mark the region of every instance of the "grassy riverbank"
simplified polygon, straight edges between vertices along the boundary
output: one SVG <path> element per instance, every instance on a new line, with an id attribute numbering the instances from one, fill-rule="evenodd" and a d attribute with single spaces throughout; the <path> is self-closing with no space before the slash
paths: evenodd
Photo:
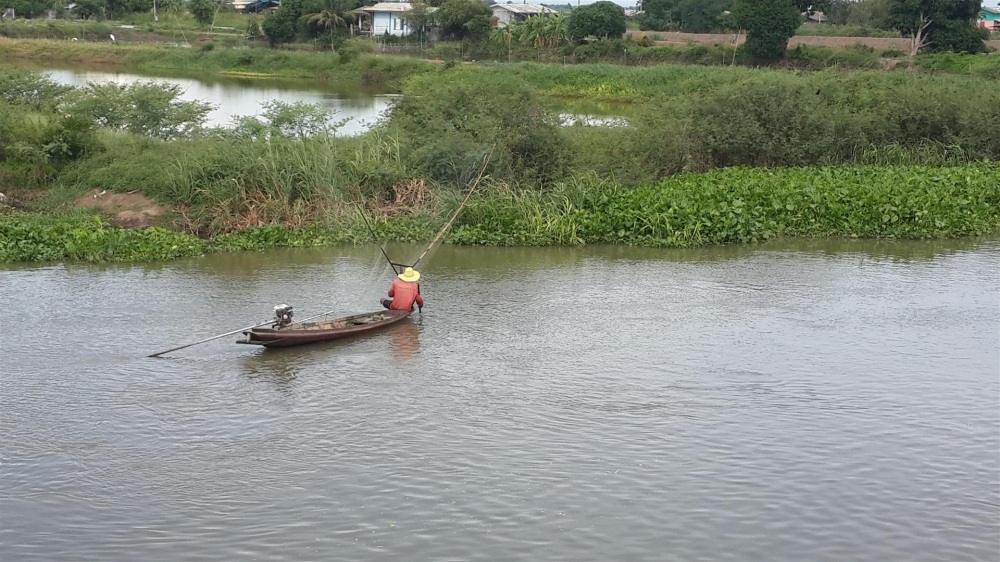
<path id="1" fill-rule="evenodd" d="M 951 167 L 898 166 L 882 167 L 832 167 L 769 170 L 737 168 L 680 176 L 633 188 L 593 178 L 582 178 L 558 184 L 546 192 L 512 189 L 501 184 L 488 185 L 472 200 L 448 237 L 452 243 L 498 245 L 570 245 L 604 243 L 670 247 L 762 241 L 782 236 L 918 239 L 994 234 L 1000 229 L 1000 163 L 983 162 Z M 97 261 L 137 261 L 201 255 L 208 252 L 357 243 L 372 240 L 358 209 L 327 217 L 326 224 L 293 229 L 273 224 L 206 239 L 158 228 L 137 230 L 118 228 L 97 217 L 75 214 L 53 217 L 7 210 L 0 214 L 0 262 L 72 260 Z M 458 202 L 451 197 L 437 213 L 372 216 L 378 240 L 428 240 Z"/>
<path id="2" fill-rule="evenodd" d="M 756 241 L 784 235 L 895 238 L 950 237 L 997 231 L 1000 202 L 1000 113 L 1000 92 L 992 81 L 973 76 L 831 71 L 804 73 L 770 70 L 677 67 L 629 68 L 600 65 L 573 67 L 520 64 L 487 66 L 434 66 L 403 81 L 404 94 L 387 121 L 362 137 L 336 137 L 326 114 L 314 107 L 276 103 L 262 115 L 226 129 L 202 127 L 206 106 L 180 100 L 178 90 L 154 85 L 63 87 L 30 72 L 0 68 L 0 188 L 18 205 L 60 217 L 57 221 L 8 211 L 0 232 L 4 261 L 68 259 L 156 259 L 230 249 L 367 241 L 359 208 L 376 219 L 379 239 L 427 240 L 445 220 L 485 162 L 486 181 L 453 230 L 450 241 L 471 244 L 569 244 L 610 243 L 674 246 Z M 102 193 L 143 195 L 168 210 L 154 215 L 166 229 L 123 234 L 106 221 L 83 218 L 66 210 L 94 202 Z M 638 115 L 628 127 L 563 126 L 541 100 L 545 95 L 605 99 L 630 97 Z"/>
<path id="3" fill-rule="evenodd" d="M 83 64 L 113 66 L 151 73 L 161 70 L 182 71 L 192 73 L 244 75 L 258 77 L 304 78 L 335 81 L 340 80 L 380 83 L 392 86 L 399 85 L 404 78 L 434 69 L 436 65 L 430 62 L 404 57 L 349 56 L 322 52 L 249 48 L 241 49 L 202 47 L 186 48 L 153 44 L 140 44 L 126 45 L 48 40 L 16 40 L 0 38 L 0 60 L 24 60 L 42 63 Z"/>
<path id="4" fill-rule="evenodd" d="M 560 72 L 586 74 L 592 64 L 600 63 L 628 74 L 637 68 L 654 70 L 667 65 L 692 65 L 697 72 L 711 66 L 723 71 L 739 70 L 742 59 L 734 60 L 732 47 L 708 45 L 646 47 L 633 40 L 606 41 L 575 47 L 571 52 L 523 50 L 494 52 L 483 46 L 478 52 L 445 42 L 412 56 L 395 56 L 379 52 L 375 43 L 365 39 L 353 39 L 337 52 L 306 50 L 276 50 L 258 46 L 235 48 L 218 45 L 210 41 L 187 48 L 154 43 L 79 42 L 47 39 L 12 39 L 0 37 L 0 59 L 115 66 L 148 72 L 168 70 L 219 74 L 228 73 L 327 80 L 362 79 L 394 85 L 406 77 L 427 72 L 440 65 L 429 59 L 452 61 L 470 58 L 479 61 L 473 66 L 490 65 L 492 71 L 520 73 L 490 62 L 525 61 L 542 62 L 545 69 L 577 69 Z M 784 68 L 796 70 L 848 69 L 869 70 L 891 69 L 963 75 L 995 80 L 1000 79 L 1000 56 L 980 55 L 929 54 L 887 63 L 884 53 L 856 46 L 839 49 L 817 46 L 800 46 L 789 50 Z"/>

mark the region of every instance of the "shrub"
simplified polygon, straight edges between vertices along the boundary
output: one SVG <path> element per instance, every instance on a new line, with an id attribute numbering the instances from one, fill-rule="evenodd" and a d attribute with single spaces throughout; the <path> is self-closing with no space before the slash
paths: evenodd
<path id="1" fill-rule="evenodd" d="M 467 72 L 457 69 L 442 69 L 436 76 L 423 76 L 410 81 L 404 90 L 404 95 L 391 112 L 390 125 L 399 129 L 401 142 L 408 152 L 410 164 L 435 180 L 463 184 L 475 177 L 482 162 L 490 156 L 489 172 L 505 179 L 532 181 L 543 185 L 564 175 L 567 156 L 565 144 L 556 118 L 543 107 L 534 91 L 522 81 L 480 72 Z"/>
<path id="2" fill-rule="evenodd" d="M 109 83 L 91 83 L 79 90 L 72 100 L 62 106 L 65 112 L 73 114 L 85 114 L 98 125 L 107 128 L 162 139 L 172 139 L 188 135 L 200 129 L 212 105 L 203 102 L 178 100 L 181 90 L 180 86 L 149 83 L 136 83 L 125 85 Z"/>
<path id="3" fill-rule="evenodd" d="M 0 67 L 0 102 L 5 102 L 12 105 L 18 105 L 37 110 L 53 107 L 65 94 L 73 89 L 72 87 L 60 85 L 40 74 L 14 68 Z"/>

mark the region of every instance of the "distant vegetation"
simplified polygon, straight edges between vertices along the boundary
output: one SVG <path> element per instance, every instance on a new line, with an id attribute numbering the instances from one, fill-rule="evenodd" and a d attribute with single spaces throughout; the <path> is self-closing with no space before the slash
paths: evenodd
<path id="1" fill-rule="evenodd" d="M 696 33 L 746 32 L 748 37 L 746 48 L 756 59 L 773 60 L 780 58 L 788 38 L 794 33 L 805 35 L 907 37 L 912 39 L 911 56 L 923 51 L 978 53 L 987 51 L 984 42 L 988 37 L 988 32 L 973 25 L 981 6 L 981 0 L 917 0 L 907 1 L 881 0 L 644 0 L 642 14 L 638 17 L 640 29 L 655 31 L 678 31 Z M 800 26 L 802 13 L 811 22 Z"/>
<path id="2" fill-rule="evenodd" d="M 151 86 L 66 88 L 32 73 L 0 68 L 0 187 L 14 202 L 40 209 L 60 208 L 92 189 L 126 192 L 137 190 L 174 210 L 165 224 L 192 237 L 165 230 L 122 232 L 105 221 L 74 214 L 55 219 L 8 211 L 0 219 L 0 255 L 5 260 L 91 259 L 156 259 L 238 248 L 339 243 L 370 239 L 359 213 L 374 218 L 380 239 L 421 240 L 432 234 L 453 209 L 485 161 L 487 177 L 450 237 L 453 242 L 482 244 L 617 243 L 676 246 L 761 240 L 780 235 L 891 237 L 939 237 L 995 232 L 1000 223 L 1000 114 L 1000 94 L 993 81 L 972 76 L 832 71 L 804 74 L 734 68 L 512 65 L 452 66 L 426 64 L 403 83 L 403 98 L 384 125 L 361 137 L 333 137 L 337 124 L 313 106 L 273 103 L 261 118 L 247 118 L 227 129 L 204 128 L 204 105 L 179 100 L 176 90 Z M 637 117 L 629 127 L 560 126 L 541 100 L 552 95 L 635 100 Z"/>
<path id="3" fill-rule="evenodd" d="M 1000 226 L 1000 88 L 1000 57 L 948 53 L 921 55 L 922 50 L 981 52 L 984 34 L 967 24 L 979 2 L 858 0 L 646 0 L 639 24 L 645 30 L 745 33 L 746 44 L 656 46 L 649 35 L 623 36 L 627 23 L 619 6 L 603 1 L 505 26 L 491 26 L 489 10 L 478 0 L 417 0 L 409 13 L 411 37 L 355 38 L 358 0 L 285 0 L 279 9 L 264 16 L 236 14 L 211 0 L 159 0 L 155 19 L 151 0 L 83 0 L 71 14 L 86 21 L 0 21 L 0 35 L 51 39 L 22 41 L 0 38 L 0 59 L 94 63 L 141 70 L 293 77 L 381 84 L 403 93 L 387 121 L 362 137 L 337 137 L 337 118 L 306 104 L 273 103 L 260 115 L 223 128 L 204 127 L 207 104 L 181 101 L 178 89 L 151 85 L 63 87 L 34 74 L 0 66 L 0 188 L 21 211 L 0 206 L 0 261 L 153 260 L 225 251 L 370 241 L 369 221 L 378 240 L 427 240 L 454 209 L 481 168 L 487 176 L 449 236 L 454 243 L 501 245 L 611 243 L 671 246 L 757 241 L 785 235 L 929 238 L 995 233 Z M 73 201 L 92 190 L 142 193 L 171 210 L 161 228 L 125 229 L 73 207 Z M 548 97 L 630 105 L 631 124 L 618 127 L 563 126 L 545 104 Z M 785 47 L 793 33 L 908 37 L 911 49 Z M 67 15 L 63 7 L 43 0 L 0 0 L 23 16 Z M 409 52 L 417 58 L 387 56 L 377 50 Z M 157 46 L 150 42 L 172 42 L 196 48 Z M 750 68 L 765 63 L 783 70 Z"/>
<path id="4" fill-rule="evenodd" d="M 962 0 L 895 2 L 888 0 L 647 0 L 639 17 L 631 23 L 646 31 L 717 32 L 747 38 L 739 51 L 722 57 L 722 49 L 730 44 L 685 49 L 656 47 L 641 35 L 636 42 L 622 41 L 627 22 L 621 7 L 609 2 L 597 2 L 503 26 L 492 23 L 489 7 L 479 0 L 414 0 L 411 11 L 399 14 L 409 22 L 409 36 L 386 34 L 360 40 L 362 17 L 357 10 L 362 0 L 285 0 L 278 9 L 261 14 L 236 14 L 230 4 L 204 0 L 163 0 L 154 18 L 151 0 L 86 0 L 72 4 L 73 10 L 51 0 L 0 0 L 0 7 L 13 7 L 22 17 L 43 18 L 50 11 L 58 18 L 76 18 L 72 21 L 34 19 L 0 23 L 0 34 L 9 37 L 108 41 L 113 34 L 117 41 L 194 44 L 207 51 L 222 46 L 268 45 L 272 47 L 334 51 L 341 60 L 351 59 L 379 47 L 442 59 L 577 62 L 611 62 L 629 65 L 668 62 L 707 64 L 801 64 L 796 58 L 784 58 L 788 38 L 796 33 L 807 35 L 911 37 L 910 56 L 922 51 L 985 52 L 987 32 L 972 25 L 981 2 Z M 846 65 L 842 57 L 827 56 L 827 64 Z"/>

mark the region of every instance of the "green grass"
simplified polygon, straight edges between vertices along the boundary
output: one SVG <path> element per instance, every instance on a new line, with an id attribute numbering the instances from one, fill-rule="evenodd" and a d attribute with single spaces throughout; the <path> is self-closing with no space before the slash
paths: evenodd
<path id="1" fill-rule="evenodd" d="M 600 243 L 680 247 L 714 244 L 758 242 L 780 236 L 817 236 L 918 239 L 994 234 L 1000 227 L 1000 164 L 992 161 L 953 167 L 896 166 L 888 167 L 836 167 L 769 169 L 733 168 L 702 174 L 682 175 L 629 190 L 614 182 L 588 178 L 569 182 L 548 193 L 493 189 L 475 200 L 465 212 L 449 238 L 455 243 L 501 245 L 587 244 Z"/>
<path id="2" fill-rule="evenodd" d="M 629 189 L 616 182 L 586 176 L 565 182 L 546 192 L 514 189 L 503 184 L 486 185 L 474 196 L 447 238 L 454 244 L 518 245 L 620 244 L 668 247 L 757 242 L 783 236 L 895 239 L 929 239 L 996 234 L 1000 228 L 1000 162 L 980 162 L 957 166 L 826 167 L 771 169 L 734 168 L 702 174 L 683 175 Z M 204 240 L 159 228 L 134 230 L 112 227 L 101 217 L 80 213 L 49 216 L 7 210 L 0 213 L 0 262 L 73 260 L 92 261 L 153 261 L 220 251 L 238 251 L 365 242 L 373 240 L 357 207 L 326 222 L 295 229 L 274 223 Z M 375 239 L 413 242 L 430 239 L 458 204 L 458 194 L 441 193 L 445 203 L 436 214 L 373 215 Z"/>
<path id="3" fill-rule="evenodd" d="M 141 229 L 129 229 L 114 227 L 100 216 L 81 212 L 52 215 L 27 213 L 9 210 L 0 210 L 0 262 L 91 261 L 153 261 L 200 255 L 206 251 L 204 242 L 191 235 L 156 227 Z"/>
<path id="4" fill-rule="evenodd" d="M 896 31 L 878 29 L 856 26 L 829 24 L 803 23 L 796 31 L 795 35 L 800 36 L 852 37 L 900 38 L 900 33 Z"/>
<path id="5" fill-rule="evenodd" d="M 1000 55 L 977 55 L 950 53 L 938 53 L 940 54 L 919 55 L 914 58 L 913 64 L 917 69 L 938 74 L 950 74 L 974 76 L 994 81 L 1000 81 Z"/>

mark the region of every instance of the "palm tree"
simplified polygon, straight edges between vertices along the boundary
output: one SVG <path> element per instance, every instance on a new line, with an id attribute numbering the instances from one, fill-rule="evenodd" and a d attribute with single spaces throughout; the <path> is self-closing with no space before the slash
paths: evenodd
<path id="1" fill-rule="evenodd" d="M 303 16 L 306 22 L 307 27 L 311 30 L 324 30 L 330 35 L 331 47 L 333 51 L 336 41 L 336 29 L 346 28 L 354 23 L 355 19 L 355 14 L 349 11 L 342 12 L 338 12 L 334 10 L 323 10 L 323 11 Z"/>

